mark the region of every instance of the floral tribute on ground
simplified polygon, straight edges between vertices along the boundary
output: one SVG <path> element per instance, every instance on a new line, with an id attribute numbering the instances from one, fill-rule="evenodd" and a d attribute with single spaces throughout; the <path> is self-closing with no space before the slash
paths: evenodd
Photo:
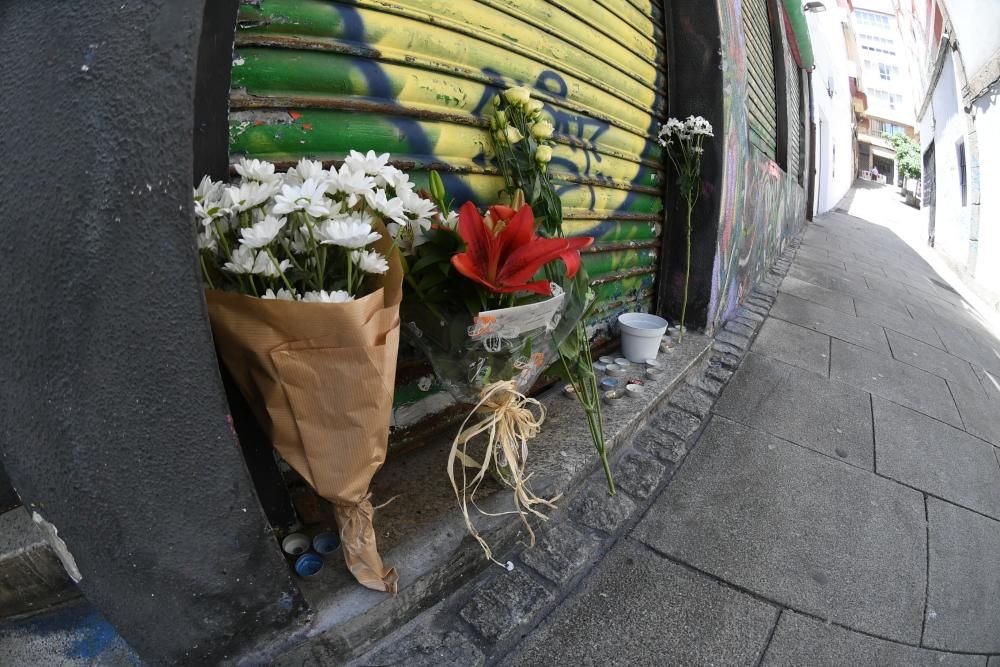
<path id="1" fill-rule="evenodd" d="M 272 163 L 242 159 L 235 168 L 241 178 L 230 184 L 203 179 L 194 193 L 199 253 L 209 313 L 219 355 L 282 457 L 322 496 L 334 503 L 346 564 L 358 581 L 369 588 L 396 593 L 398 577 L 393 568 L 384 566 L 377 550 L 368 490 L 372 478 L 385 460 L 394 386 L 400 326 L 399 312 L 403 275 L 396 241 L 412 244 L 431 226 L 435 205 L 417 194 L 407 175 L 388 164 L 389 156 L 352 152 L 339 169 L 324 169 L 320 162 L 303 160 L 286 173 L 277 173 Z"/>
<path id="2" fill-rule="evenodd" d="M 683 340 L 690 273 L 691 251 L 691 219 L 693 210 L 701 193 L 701 162 L 704 151 L 703 144 L 706 138 L 714 137 L 712 125 L 701 116 L 689 116 L 684 122 L 676 118 L 669 118 L 666 123 L 661 125 L 658 135 L 658 142 L 667 150 L 667 154 L 677 173 L 678 190 L 686 205 L 686 266 L 679 339 Z"/>
<path id="3" fill-rule="evenodd" d="M 606 470 L 610 491 L 614 490 L 604 446 L 599 393 L 583 322 L 595 300 L 579 255 L 594 239 L 564 237 L 560 201 L 548 178 L 547 165 L 552 156 L 553 125 L 543 117 L 543 106 L 523 87 L 509 89 L 493 101 L 490 120 L 492 157 L 505 182 L 499 201 L 482 212 L 471 202 L 463 203 L 456 214 L 440 215 L 404 252 L 403 262 L 408 294 L 403 306 L 404 321 L 416 344 L 427 354 L 442 385 L 459 401 L 475 405 L 452 444 L 447 470 L 470 533 L 478 540 L 488 558 L 495 560 L 488 544 L 478 533 L 469 511 L 478 489 L 489 474 L 511 489 L 515 513 L 523 522 L 532 545 L 535 540 L 529 517 L 545 518 L 544 509 L 552 507 L 556 498 L 543 499 L 530 492 L 528 467 L 529 441 L 537 435 L 546 415 L 541 404 L 525 395 L 542 373 L 554 364 L 573 383 Z M 431 172 L 430 197 L 440 212 L 453 210 L 439 175 Z"/>

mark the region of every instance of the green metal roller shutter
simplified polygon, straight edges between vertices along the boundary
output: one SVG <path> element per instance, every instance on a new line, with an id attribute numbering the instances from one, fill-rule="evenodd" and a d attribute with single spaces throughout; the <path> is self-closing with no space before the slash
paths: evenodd
<path id="1" fill-rule="evenodd" d="M 777 151 L 777 115 L 773 55 L 766 0 L 743 0 L 743 23 L 746 45 L 748 82 L 748 118 L 750 143 L 774 161 Z"/>
<path id="2" fill-rule="evenodd" d="M 788 154 L 787 171 L 790 177 L 799 183 L 801 172 L 801 126 L 802 106 L 801 83 L 800 71 L 789 55 L 786 64 L 788 87 Z"/>
<path id="3" fill-rule="evenodd" d="M 444 172 L 446 186 L 459 203 L 469 198 L 483 205 L 494 201 L 501 182 L 485 159 L 484 106 L 498 89 L 515 84 L 529 85 L 555 120 L 557 144 L 551 165 L 563 199 L 569 233 L 596 236 L 596 244 L 584 259 L 603 307 L 597 322 L 599 331 L 621 311 L 650 308 L 663 220 L 663 157 L 653 137 L 665 111 L 665 64 L 660 0 L 393 0 L 322 1 L 318 0 L 266 0 L 241 6 L 232 81 L 230 147 L 233 158 L 244 155 L 290 164 L 304 156 L 330 161 L 342 159 L 349 149 L 387 151 L 421 183 L 430 167 Z"/>
<path id="4" fill-rule="evenodd" d="M 262 0 L 241 6 L 231 85 L 230 150 L 233 160 L 243 155 L 271 160 L 287 166 L 304 157 L 336 162 L 353 149 L 392 153 L 396 166 L 410 171 L 418 184 L 425 184 L 428 169 L 439 169 L 458 204 L 469 198 L 481 205 L 492 203 L 502 183 L 485 158 L 486 135 L 482 110 L 498 89 L 517 84 L 528 85 L 555 121 L 557 142 L 551 166 L 563 199 L 567 233 L 594 236 L 597 242 L 583 257 L 601 305 L 589 330 L 600 340 L 620 311 L 651 309 L 663 224 L 663 154 L 653 138 L 665 113 L 666 78 L 662 3 L 658 0 Z M 401 357 L 395 424 L 406 428 L 434 409 L 432 396 L 416 388 L 422 366 Z"/>

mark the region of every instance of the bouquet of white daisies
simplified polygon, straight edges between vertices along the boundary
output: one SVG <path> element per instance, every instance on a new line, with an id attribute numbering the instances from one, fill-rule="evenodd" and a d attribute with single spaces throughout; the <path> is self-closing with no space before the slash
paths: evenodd
<path id="1" fill-rule="evenodd" d="M 434 204 L 418 195 L 407 175 L 389 164 L 389 154 L 351 152 L 339 169 L 325 169 L 321 163 L 304 159 L 286 173 L 276 172 L 273 163 L 242 159 L 235 167 L 241 178 L 235 183 L 214 182 L 206 177 L 194 192 L 198 246 L 208 308 L 219 355 L 282 457 L 321 495 L 334 503 L 346 565 L 363 586 L 395 593 L 398 578 L 394 569 L 385 567 L 377 551 L 368 491 L 371 479 L 385 460 L 391 412 L 399 335 L 399 312 L 403 274 L 398 250 L 420 246 L 436 212 Z"/>

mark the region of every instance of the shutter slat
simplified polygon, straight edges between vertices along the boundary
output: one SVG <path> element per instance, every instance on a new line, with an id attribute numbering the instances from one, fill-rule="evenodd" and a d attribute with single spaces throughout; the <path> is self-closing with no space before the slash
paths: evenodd
<path id="1" fill-rule="evenodd" d="M 777 113 L 775 89 L 775 72 L 772 53 L 772 47 L 765 0 L 743 0 L 743 25 L 746 44 L 748 83 L 748 128 L 750 143 L 772 159 L 776 159 L 777 147 Z"/>

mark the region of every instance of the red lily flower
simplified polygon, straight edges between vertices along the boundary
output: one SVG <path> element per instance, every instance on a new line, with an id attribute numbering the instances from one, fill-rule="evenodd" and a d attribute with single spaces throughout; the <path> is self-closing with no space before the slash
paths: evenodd
<path id="1" fill-rule="evenodd" d="M 454 255 L 451 259 L 452 264 L 462 275 L 483 285 L 496 294 L 526 291 L 551 296 L 551 287 L 547 280 L 530 281 L 545 264 L 560 258 L 565 263 L 568 277 L 573 277 L 579 269 L 581 263 L 579 251 L 594 242 L 592 237 L 564 238 L 544 238 L 536 235 L 534 217 L 530 206 L 525 205 L 515 212 L 511 207 L 497 205 L 490 208 L 486 222 L 472 202 L 466 202 L 459 211 L 458 233 L 467 246 L 465 252 Z"/>

